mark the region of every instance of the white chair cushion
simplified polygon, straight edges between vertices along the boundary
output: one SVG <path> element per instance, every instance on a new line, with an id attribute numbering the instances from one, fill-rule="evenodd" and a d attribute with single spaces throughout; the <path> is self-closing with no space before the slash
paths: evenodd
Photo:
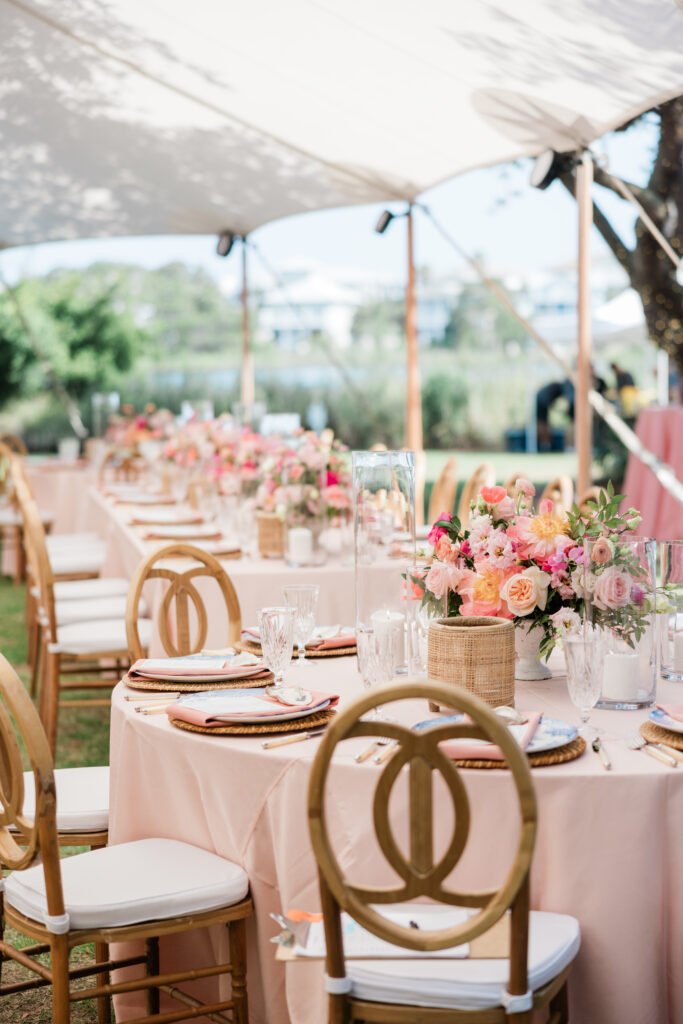
<path id="1" fill-rule="evenodd" d="M 56 790 L 57 816 L 57 827 L 60 832 L 90 832 L 108 829 L 109 815 L 109 766 L 60 769 L 54 771 Z M 32 820 L 35 812 L 35 786 L 33 772 L 25 772 L 24 777 L 25 796 L 23 810 L 25 816 Z"/>
<path id="2" fill-rule="evenodd" d="M 5 527 L 22 525 L 23 519 L 20 510 L 11 505 L 0 508 L 0 527 Z M 39 513 L 43 525 L 51 524 L 54 520 L 54 514 L 41 509 Z"/>
<path id="3" fill-rule="evenodd" d="M 54 575 L 59 575 L 84 572 L 99 572 L 103 567 L 106 553 L 104 546 L 85 546 L 81 549 L 66 549 L 62 551 L 50 552 L 49 557 L 51 567 Z"/>
<path id="4" fill-rule="evenodd" d="M 240 866 L 205 850 L 175 840 L 163 839 L 146 839 L 112 846 L 61 859 L 61 869 L 65 908 L 72 929 L 120 926 L 196 913 L 234 904 L 247 896 L 249 885 L 248 876 Z M 5 882 L 5 899 L 16 910 L 34 920 L 43 922 L 47 913 L 43 867 L 38 865 L 23 871 L 14 871 Z"/>
<path id="5" fill-rule="evenodd" d="M 129 588 L 129 581 L 123 578 L 107 577 L 101 577 L 92 579 L 67 581 L 57 581 L 54 585 L 54 596 L 56 601 L 84 601 L 92 598 L 96 599 L 106 597 L 126 596 Z"/>
<path id="6" fill-rule="evenodd" d="M 56 603 L 56 621 L 59 626 L 91 620 L 112 619 L 123 619 L 125 616 L 127 597 L 122 595 L 119 596 L 94 598 L 79 601 L 71 600 Z M 139 608 L 140 616 L 146 616 L 146 607 L 142 599 Z"/>
<path id="7" fill-rule="evenodd" d="M 47 547 L 50 552 L 54 549 L 60 549 L 65 547 L 78 548 L 84 545 L 101 545 L 104 543 L 101 537 L 96 532 L 83 532 L 79 533 L 59 534 L 52 534 L 46 537 L 46 543 Z"/>
<path id="8" fill-rule="evenodd" d="M 505 959 L 419 959 L 421 960 L 347 961 L 346 969 L 352 984 L 353 997 L 369 1001 L 463 1010 L 500 1007 L 509 976 L 509 961 Z M 531 990 L 540 989 L 572 962 L 580 947 L 580 928 L 577 920 L 567 915 L 533 911 L 530 915 L 528 964 L 528 983 Z M 433 909 L 447 918 L 449 908 L 440 906 Z M 435 923 L 434 928 L 445 926 Z"/>
<path id="9" fill-rule="evenodd" d="M 122 618 L 78 622 L 57 628 L 57 642 L 59 652 L 67 654 L 85 654 L 103 652 L 114 652 L 127 651 L 128 647 L 125 624 Z M 138 619 L 138 631 L 141 645 L 148 649 L 152 636 L 153 622 L 149 619 Z"/>

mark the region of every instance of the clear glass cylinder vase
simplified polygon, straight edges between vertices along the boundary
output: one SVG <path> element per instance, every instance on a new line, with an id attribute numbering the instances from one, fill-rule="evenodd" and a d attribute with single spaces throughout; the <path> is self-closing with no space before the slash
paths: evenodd
<path id="1" fill-rule="evenodd" d="M 396 634 L 395 649 L 395 671 L 406 671 L 408 667 L 408 634 L 404 582 L 405 565 L 415 560 L 415 476 L 414 453 L 407 451 L 357 451 L 352 454 L 355 568 L 356 627 L 390 629 Z"/>
<path id="2" fill-rule="evenodd" d="M 660 545 L 660 588 L 657 598 L 657 619 L 660 648 L 660 673 L 664 679 L 683 683 L 683 540 L 663 540 Z"/>
<path id="3" fill-rule="evenodd" d="M 584 619 L 604 632 L 606 649 L 601 693 L 597 707 L 620 710 L 633 710 L 653 705 L 656 695 L 658 632 L 656 609 L 656 542 L 649 538 L 632 538 L 621 535 L 585 541 L 583 570 Z"/>

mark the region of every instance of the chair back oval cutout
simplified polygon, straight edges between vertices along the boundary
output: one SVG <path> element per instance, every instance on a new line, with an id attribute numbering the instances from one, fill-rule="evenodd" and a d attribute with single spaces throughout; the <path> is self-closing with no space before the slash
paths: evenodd
<path id="1" fill-rule="evenodd" d="M 361 699 L 335 717 L 323 738 L 312 766 L 308 797 L 309 830 L 322 881 L 338 906 L 376 936 L 395 945 L 418 951 L 437 951 L 465 943 L 491 928 L 511 906 L 527 883 L 536 833 L 536 799 L 527 758 L 503 721 L 476 696 L 429 680 L 398 685 Z M 468 842 L 471 813 L 468 796 L 458 768 L 438 745 L 445 740 L 457 738 L 490 740 L 500 748 L 511 775 L 518 806 L 520 832 L 510 869 L 498 890 L 460 891 L 444 886 L 445 881 L 460 859 Z M 378 779 L 373 802 L 374 829 L 380 849 L 401 882 L 387 887 L 351 884 L 337 858 L 337 848 L 328 830 L 325 812 L 325 794 L 332 760 L 338 744 L 351 737 L 387 737 L 398 744 Z M 464 922 L 437 930 L 415 930 L 384 918 L 372 905 L 399 903 L 426 896 L 445 905 L 473 908 L 477 911 Z M 467 716 L 459 721 L 435 719 L 434 727 L 417 731 L 392 720 L 365 720 L 362 716 L 375 707 L 416 698 L 451 707 Z M 452 800 L 455 820 L 452 837 L 442 858 L 435 863 L 433 844 L 434 825 L 433 776 L 438 771 Z M 408 766 L 409 855 L 405 856 L 393 835 L 389 813 L 390 796 L 404 766 Z"/>
<path id="2" fill-rule="evenodd" d="M 557 514 L 566 513 L 571 510 L 574 499 L 574 488 L 573 483 L 570 477 L 566 475 L 562 475 L 555 478 L 548 483 L 541 494 L 539 501 L 539 506 L 542 501 L 549 500 L 553 502 L 554 510 Z"/>
<path id="3" fill-rule="evenodd" d="M 204 647 L 208 628 L 207 614 L 203 599 L 192 580 L 204 577 L 215 579 L 223 598 L 228 618 L 226 646 L 238 642 L 241 635 L 241 610 L 234 587 L 227 573 L 212 554 L 190 544 L 173 543 L 155 552 L 138 565 L 129 587 L 125 618 L 129 653 L 132 662 L 144 656 L 137 626 L 140 602 L 144 586 L 148 580 L 159 579 L 167 581 L 168 585 L 160 605 L 157 624 L 160 638 L 167 656 L 174 657 L 196 653 Z M 193 564 L 188 568 L 177 570 L 164 563 L 178 559 L 190 560 Z M 191 626 L 190 605 L 194 608 L 197 624 L 196 636 L 193 643 Z M 172 606 L 175 601 L 175 633 L 170 632 L 169 623 L 172 618 Z"/>

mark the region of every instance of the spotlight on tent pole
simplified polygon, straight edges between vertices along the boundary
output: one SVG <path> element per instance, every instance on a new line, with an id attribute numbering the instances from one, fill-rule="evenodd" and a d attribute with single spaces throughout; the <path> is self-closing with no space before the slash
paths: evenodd
<path id="1" fill-rule="evenodd" d="M 381 214 L 375 226 L 375 231 L 380 234 L 384 233 L 395 216 L 391 211 L 384 210 Z"/>
<path id="2" fill-rule="evenodd" d="M 577 153 L 558 153 L 551 149 L 546 149 L 536 158 L 530 179 L 530 184 L 541 190 L 547 189 L 552 182 L 574 168 L 577 162 Z"/>
<path id="3" fill-rule="evenodd" d="M 235 240 L 237 236 L 233 232 L 227 231 L 223 231 L 219 237 L 216 251 L 219 256 L 223 257 L 227 257 L 231 251 Z"/>

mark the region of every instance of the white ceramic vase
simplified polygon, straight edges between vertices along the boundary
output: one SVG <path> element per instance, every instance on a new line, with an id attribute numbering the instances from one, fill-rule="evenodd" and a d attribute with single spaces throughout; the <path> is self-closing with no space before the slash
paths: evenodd
<path id="1" fill-rule="evenodd" d="M 537 626 L 531 630 L 530 624 L 519 622 L 515 624 L 515 649 L 516 655 L 515 678 L 522 680 L 538 680 L 551 678 L 552 674 L 545 660 L 541 660 L 540 644 L 544 635 L 543 630 Z"/>

